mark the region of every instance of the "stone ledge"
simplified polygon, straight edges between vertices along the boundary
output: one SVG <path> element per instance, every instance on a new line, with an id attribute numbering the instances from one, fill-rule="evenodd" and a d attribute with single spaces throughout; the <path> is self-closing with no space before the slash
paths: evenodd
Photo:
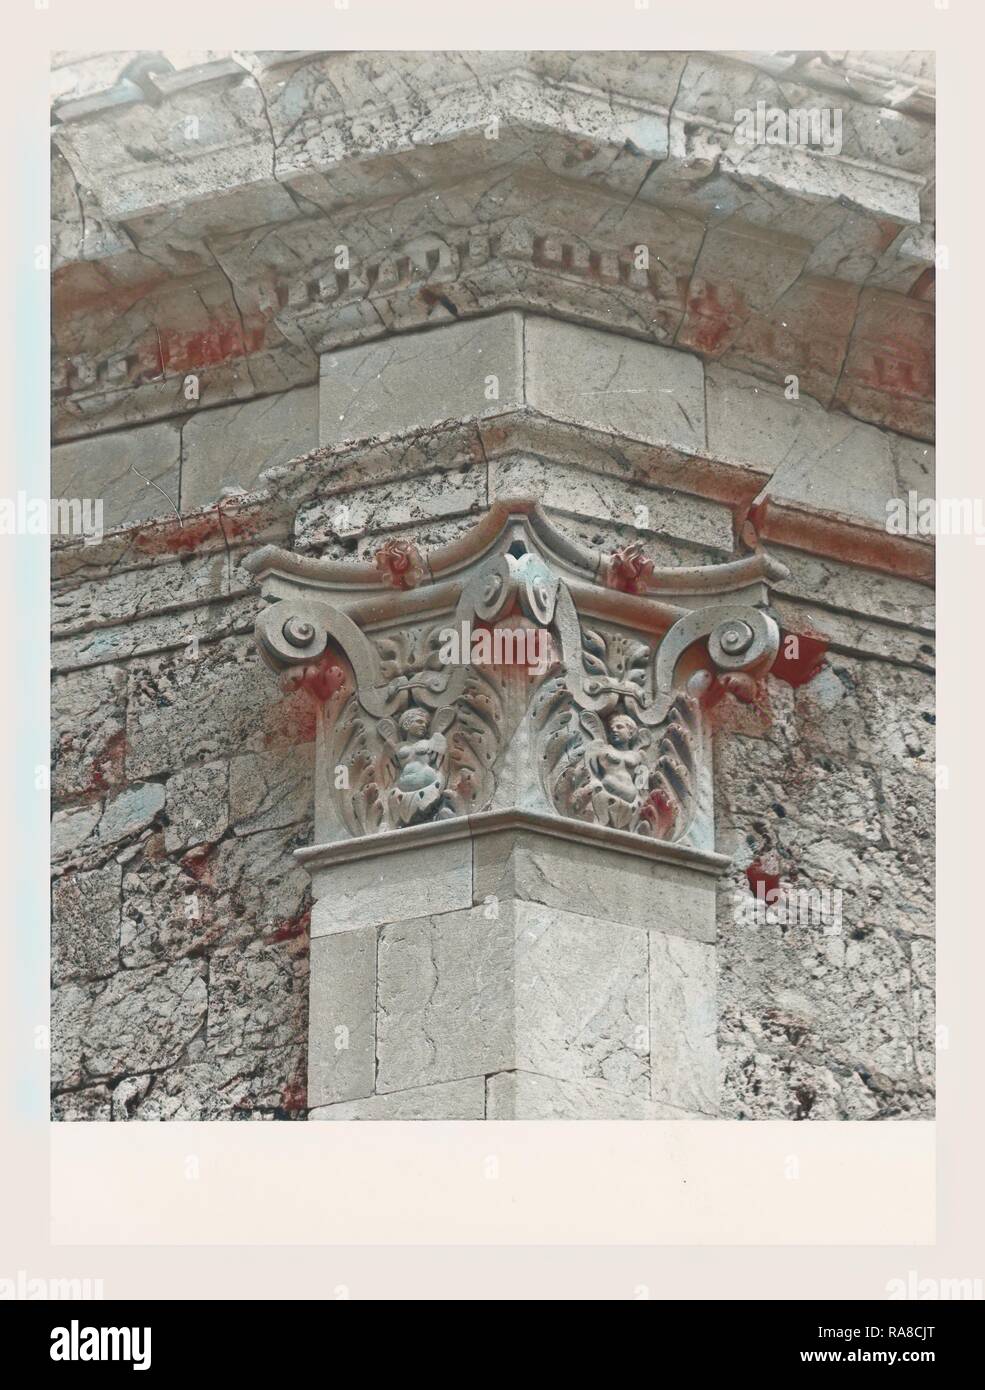
<path id="1" fill-rule="evenodd" d="M 729 856 L 699 850 L 572 819 L 517 809 L 486 812 L 295 850 L 294 857 L 312 874 L 342 863 L 493 834 L 505 830 L 531 830 L 558 839 L 599 846 L 646 860 L 684 866 L 702 874 L 717 876 L 726 871 L 732 862 Z"/>

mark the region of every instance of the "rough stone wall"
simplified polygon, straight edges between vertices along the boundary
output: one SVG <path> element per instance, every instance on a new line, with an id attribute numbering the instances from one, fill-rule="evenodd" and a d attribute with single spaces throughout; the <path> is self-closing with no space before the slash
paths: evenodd
<path id="1" fill-rule="evenodd" d="M 420 55 L 280 56 L 250 74 L 216 54 L 204 79 L 165 74 L 163 104 L 111 91 L 130 54 L 60 66 L 56 113 L 53 494 L 105 498 L 107 534 L 99 544 L 55 543 L 52 663 L 52 1085 L 58 1119 L 305 1118 L 310 884 L 291 851 L 311 842 L 315 721 L 311 692 L 280 693 L 251 639 L 260 599 L 242 557 L 268 539 L 306 554 L 365 558 L 386 535 L 429 547 L 459 536 L 497 494 L 533 489 L 570 536 L 610 551 L 634 539 L 657 564 L 719 562 L 741 553 L 749 510 L 769 484 L 759 532 L 792 573 L 774 597 L 786 630 L 819 636 L 816 667 L 771 676 L 754 701 L 721 709 L 716 744 L 717 846 L 736 860 L 718 895 L 721 1113 L 726 1118 L 907 1118 L 933 1113 L 933 601 L 922 545 L 885 552 L 885 499 L 932 488 L 932 243 L 926 248 L 933 165 L 924 62 L 911 59 L 913 90 L 890 121 L 878 122 L 888 64 L 849 54 L 834 75 L 727 55 L 435 55 L 436 73 L 421 72 Z M 733 168 L 720 125 L 735 106 L 841 81 L 852 72 L 848 145 L 833 185 L 803 199 L 792 180 Z M 759 880 L 842 891 L 842 932 L 739 923 L 735 900 Z M 573 89 L 596 85 L 627 101 L 645 132 L 644 103 L 665 103 L 665 143 L 613 136 L 614 117 Z M 361 148 L 341 117 L 373 100 L 394 119 Z M 210 132 L 201 160 L 162 138 L 192 115 Z M 492 156 L 481 127 L 507 94 L 517 115 Z M 495 405 L 476 405 L 478 347 L 499 365 Z M 510 1079 L 461 1101 L 493 1117 Z M 661 249 L 641 282 L 626 250 L 641 240 Z M 441 125 L 424 91 L 453 75 Z M 352 258 L 344 281 L 326 268 L 341 241 Z M 441 188 L 439 199 L 405 191 L 408 173 Z M 801 399 L 785 400 L 782 381 L 799 373 Z M 811 513 L 835 528 L 804 539 Z M 199 377 L 200 399 L 184 399 L 186 374 Z"/>

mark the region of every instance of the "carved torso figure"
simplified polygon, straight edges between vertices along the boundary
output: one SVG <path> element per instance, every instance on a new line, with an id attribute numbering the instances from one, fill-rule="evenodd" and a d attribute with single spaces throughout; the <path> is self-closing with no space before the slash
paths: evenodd
<path id="1" fill-rule="evenodd" d="M 591 797 L 597 822 L 621 829 L 629 828 L 649 788 L 649 774 L 641 751 L 642 737 L 635 720 L 621 712 L 609 717 L 603 727 L 597 717 L 583 715 L 583 722 L 588 723 L 595 736 L 588 749 L 586 759 L 591 777 Z"/>
<path id="2" fill-rule="evenodd" d="M 398 770 L 397 780 L 388 792 L 392 824 L 402 827 L 430 819 L 442 819 L 458 814 L 447 790 L 447 743 L 445 732 L 455 718 L 453 709 L 439 709 L 430 720 L 423 709 L 412 707 L 404 711 L 395 725 L 392 720 L 380 721 L 380 731 L 393 748 Z"/>

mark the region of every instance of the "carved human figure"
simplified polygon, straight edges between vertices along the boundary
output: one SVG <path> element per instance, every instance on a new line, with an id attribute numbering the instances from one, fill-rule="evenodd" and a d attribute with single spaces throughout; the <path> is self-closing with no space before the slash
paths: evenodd
<path id="1" fill-rule="evenodd" d="M 396 723 L 390 719 L 380 720 L 379 731 L 391 746 L 397 765 L 397 777 L 388 794 L 388 807 L 392 826 L 400 828 L 428 820 L 448 818 L 460 813 L 447 786 L 448 747 L 445 732 L 455 720 L 455 711 L 447 707 L 437 710 L 430 719 L 423 709 L 413 706 L 402 713 Z"/>
<path id="2" fill-rule="evenodd" d="M 620 829 L 630 828 L 649 790 L 649 771 L 644 761 L 642 749 L 649 740 L 649 735 L 640 729 L 632 717 L 619 711 L 610 715 L 603 726 L 597 716 L 582 715 L 583 725 L 595 735 L 585 754 L 590 777 L 592 807 L 598 823 Z"/>

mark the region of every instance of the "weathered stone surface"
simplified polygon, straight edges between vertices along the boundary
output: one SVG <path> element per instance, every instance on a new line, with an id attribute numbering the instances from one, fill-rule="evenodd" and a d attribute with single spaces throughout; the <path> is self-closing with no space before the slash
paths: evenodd
<path id="1" fill-rule="evenodd" d="M 127 770 L 131 776 L 146 776 L 189 763 L 212 761 L 219 755 L 241 751 L 253 739 L 262 739 L 263 720 L 270 693 L 269 680 L 252 645 L 231 639 L 192 655 L 167 655 L 133 663 L 128 671 Z"/>
<path id="2" fill-rule="evenodd" d="M 708 441 L 712 455 L 770 475 L 768 495 L 778 501 L 792 502 L 821 511 L 846 514 L 885 529 L 888 502 L 899 494 L 891 440 L 881 431 L 837 413 L 828 412 L 811 399 L 787 400 L 782 387 L 772 386 L 756 378 L 712 364 L 707 367 Z"/>
<path id="3" fill-rule="evenodd" d="M 139 855 L 125 865 L 122 882 L 121 956 L 124 965 L 130 967 L 147 966 L 163 960 L 174 960 L 193 953 L 208 944 L 210 921 L 203 915 L 204 902 L 195 877 L 183 871 L 180 866 L 160 857 L 161 846 L 159 841 L 149 840 Z"/>
<path id="4" fill-rule="evenodd" d="M 153 834 L 126 852 L 122 886 L 123 912 L 121 935 L 123 962 L 129 966 L 147 965 L 188 955 L 198 956 L 219 947 L 303 940 L 307 934 L 309 880 L 293 859 L 292 852 L 305 833 L 287 829 L 197 845 L 172 859 L 165 857 L 162 833 Z"/>
<path id="5" fill-rule="evenodd" d="M 52 495 L 56 497 L 101 500 L 103 504 L 103 529 L 108 530 L 166 514 L 171 509 L 177 510 L 180 467 L 180 429 L 173 421 L 166 421 L 120 434 L 62 444 L 51 451 Z"/>
<path id="6" fill-rule="evenodd" d="M 450 418 L 489 416 L 520 404 L 523 378 L 522 353 L 522 316 L 511 313 L 448 328 L 438 335 L 423 334 L 350 349 L 322 357 L 320 443 L 406 432 Z"/>
<path id="7" fill-rule="evenodd" d="M 131 784 L 106 800 L 98 827 L 98 837 L 101 842 L 113 843 L 130 838 L 151 825 L 163 810 L 166 798 L 165 787 L 155 782 Z"/>
<path id="8" fill-rule="evenodd" d="M 684 493 L 637 485 L 555 462 L 523 457 L 491 461 L 489 468 L 489 491 L 491 496 L 529 495 L 537 497 L 550 510 L 604 521 L 632 525 L 642 536 L 652 533 L 681 538 L 694 543 L 730 550 L 732 542 L 732 512 L 723 505 Z"/>
<path id="9" fill-rule="evenodd" d="M 351 497 L 320 499 L 299 508 L 295 523 L 295 540 L 300 547 L 321 546 L 334 539 L 341 539 L 348 550 L 354 538 L 367 533 L 374 534 L 415 523 L 439 521 L 450 516 L 473 515 L 487 498 L 486 469 L 465 468 L 451 475 L 443 471 L 360 491 Z M 372 544 L 379 545 L 378 535 Z"/>
<path id="10" fill-rule="evenodd" d="M 237 835 L 246 835 L 258 831 L 309 822 L 313 812 L 314 780 L 314 743 L 288 744 L 271 752 L 248 753 L 233 759 L 229 765 L 229 819 Z"/>
<path id="11" fill-rule="evenodd" d="M 56 985 L 73 978 L 98 978 L 110 975 L 119 967 L 122 871 L 118 865 L 111 864 L 90 872 L 69 874 L 54 883 L 52 891 L 52 980 Z"/>
<path id="12" fill-rule="evenodd" d="M 345 1118 L 922 1118 L 933 1114 L 934 649 L 928 542 L 892 542 L 883 529 L 890 498 L 933 495 L 933 55 L 605 53 L 272 54 L 210 52 L 189 60 L 167 51 L 178 71 L 121 81 L 130 54 L 56 58 L 52 218 L 55 495 L 104 498 L 106 527 L 126 527 L 96 545 L 56 544 L 53 653 L 53 1110 L 68 1119 Z M 312 829 L 317 707 L 308 693 L 279 694 L 250 637 L 262 603 L 243 554 L 269 539 L 308 556 L 370 560 L 385 537 L 427 549 L 460 538 L 496 496 L 533 494 L 565 535 L 606 556 L 636 541 L 658 567 L 734 560 L 760 535 L 791 575 L 770 586 L 770 607 L 786 632 L 821 633 L 829 645 L 820 670 L 800 686 L 773 677 L 714 706 L 715 847 L 734 858 L 724 880 L 591 845 L 505 831 L 316 868 L 314 890 L 293 851 L 340 834 L 319 768 L 318 830 Z M 845 139 L 839 151 L 742 143 L 736 113 L 759 102 L 782 109 L 838 105 Z M 839 894 L 839 928 L 747 922 L 752 885 L 774 870 L 784 890 Z M 306 1057 L 308 926 L 311 930 L 311 1058 Z"/>
<path id="13" fill-rule="evenodd" d="M 52 790 L 55 795 L 95 792 L 100 793 L 122 781 L 126 749 L 125 724 L 126 674 L 117 668 L 107 667 L 93 672 L 78 672 L 56 677 L 52 685 L 51 704 L 52 750 Z"/>
<path id="14" fill-rule="evenodd" d="M 305 1116 L 304 1049 L 296 1046 L 267 1049 L 245 1056 L 217 1057 L 204 1049 L 193 1049 L 198 1060 L 160 1072 L 125 1078 L 112 1092 L 112 1119 L 119 1121 L 137 1120 L 296 1119 Z"/>
<path id="15" fill-rule="evenodd" d="M 379 1092 L 396 1091 L 498 1071 L 513 1062 L 511 965 L 513 950 L 513 914 L 504 911 L 489 921 L 481 908 L 399 923 L 381 929 L 378 963 L 379 1010 L 377 1047 Z"/>
<path id="16" fill-rule="evenodd" d="M 108 1120 L 112 1119 L 111 1108 L 111 1092 L 107 1087 L 100 1085 L 57 1094 L 52 1098 L 51 1117 L 53 1121 L 72 1122 L 94 1120 Z"/>
<path id="17" fill-rule="evenodd" d="M 249 576 L 237 566 L 233 570 L 233 587 L 229 583 L 230 558 L 224 552 L 159 563 L 148 567 L 137 582 L 132 568 L 116 574 L 108 573 L 96 579 L 65 581 L 56 584 L 52 597 L 52 628 L 59 635 L 73 634 L 92 628 L 130 622 L 142 616 L 183 609 L 225 596 L 236 588 L 245 591 L 250 585 Z"/>
<path id="18" fill-rule="evenodd" d="M 256 601 L 252 595 L 231 601 L 224 599 L 210 605 L 141 619 L 58 638 L 52 643 L 52 667 L 55 671 L 76 669 L 171 651 L 181 654 L 188 660 L 197 659 L 199 644 L 212 643 L 235 634 L 249 632 L 256 618 Z"/>
<path id="19" fill-rule="evenodd" d="M 223 761 L 187 769 L 169 778 L 165 786 L 167 822 L 164 833 L 165 847 L 168 853 L 221 838 L 228 824 L 228 795 L 229 767 Z"/>
<path id="20" fill-rule="evenodd" d="M 311 972 L 308 1080 L 308 1102 L 312 1108 L 370 1096 L 375 1084 L 376 1056 L 377 932 L 374 927 L 366 927 L 316 938 L 311 942 Z"/>
<path id="21" fill-rule="evenodd" d="M 650 1097 L 649 1026 L 647 1015 L 647 934 L 640 930 L 578 914 L 518 902 L 516 909 L 516 991 L 517 1065 L 520 1069 L 569 1080 L 602 1082 L 623 1095 Z"/>
<path id="22" fill-rule="evenodd" d="M 649 937 L 649 991 L 652 1098 L 684 1110 L 716 1114 L 718 1106 L 716 955 L 714 947 L 652 932 Z"/>
<path id="23" fill-rule="evenodd" d="M 485 1077 L 478 1076 L 456 1081 L 442 1083 L 327 1105 L 312 1110 L 307 1117 L 312 1120 L 476 1120 L 485 1118 Z"/>
<path id="24" fill-rule="evenodd" d="M 101 804 L 97 803 L 54 811 L 52 819 L 50 844 L 52 860 L 56 862 L 73 854 L 85 843 L 97 826 L 101 815 Z"/>
<path id="25" fill-rule="evenodd" d="M 204 963 L 182 959 L 173 965 L 118 972 L 106 983 L 91 990 L 71 983 L 58 988 L 52 994 L 52 1074 L 56 1087 L 73 1087 L 87 1078 L 108 1077 L 166 1067 L 177 1062 L 205 1022 L 207 995 Z"/>
<path id="26" fill-rule="evenodd" d="M 306 1022 L 308 973 L 307 942 L 298 937 L 280 941 L 258 941 L 216 950 L 210 956 L 207 1031 L 209 1050 L 220 1056 L 232 1056 L 253 1053 L 302 1041 Z"/>
<path id="27" fill-rule="evenodd" d="M 860 296 L 858 312 L 836 397 L 837 403 L 851 414 L 902 433 L 928 440 L 934 438 L 934 397 L 933 306 L 914 299 L 886 295 L 882 290 L 866 289 Z"/>
<path id="28" fill-rule="evenodd" d="M 703 365 L 693 357 L 622 337 L 549 319 L 530 317 L 525 320 L 524 357 L 527 401 L 535 410 L 612 434 L 623 435 L 657 445 L 666 444 L 686 450 L 700 450 L 705 444 Z"/>
<path id="29" fill-rule="evenodd" d="M 219 501 L 227 487 L 255 490 L 260 473 L 266 468 L 300 456 L 318 445 L 318 389 L 313 386 L 284 392 L 234 406 L 200 411 L 185 421 L 182 432 L 181 507 L 184 512 Z"/>

